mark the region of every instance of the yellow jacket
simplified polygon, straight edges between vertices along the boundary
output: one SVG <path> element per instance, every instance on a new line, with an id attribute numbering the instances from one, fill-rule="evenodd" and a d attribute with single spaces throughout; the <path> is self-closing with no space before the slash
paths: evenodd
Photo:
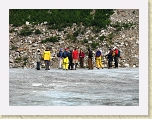
<path id="1" fill-rule="evenodd" d="M 44 51 L 43 55 L 43 59 L 46 60 L 50 60 L 51 55 L 50 51 Z"/>

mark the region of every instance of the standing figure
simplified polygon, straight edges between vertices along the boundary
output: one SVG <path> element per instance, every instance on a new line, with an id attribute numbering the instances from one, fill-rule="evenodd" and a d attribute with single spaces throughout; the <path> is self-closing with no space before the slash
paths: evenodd
<path id="1" fill-rule="evenodd" d="M 41 55 L 40 50 L 41 49 L 37 49 L 36 56 L 36 60 L 37 64 L 36 69 L 39 70 L 40 70 Z"/>
<path id="2" fill-rule="evenodd" d="M 69 68 L 67 69 L 73 70 L 73 61 L 72 54 L 72 50 L 70 50 L 69 57 L 68 56 L 69 60 Z"/>
<path id="3" fill-rule="evenodd" d="M 62 67 L 62 61 L 63 59 L 62 58 L 63 48 L 60 48 L 60 50 L 57 55 L 58 59 L 59 59 L 59 63 L 58 68 L 61 69 Z"/>
<path id="4" fill-rule="evenodd" d="M 83 51 L 82 50 L 81 48 L 80 50 L 79 56 L 80 62 L 80 68 L 84 68 L 84 57 L 85 55 Z"/>
<path id="5" fill-rule="evenodd" d="M 73 60 L 73 64 L 75 68 L 74 69 L 76 70 L 78 63 L 79 54 L 76 48 L 75 48 L 73 52 L 72 53 Z"/>
<path id="6" fill-rule="evenodd" d="M 114 51 L 112 52 L 114 52 L 114 56 L 115 68 L 118 68 L 118 48 L 116 47 L 114 47 Z"/>
<path id="7" fill-rule="evenodd" d="M 43 56 L 45 64 L 45 70 L 51 70 L 49 69 L 50 63 L 51 55 L 49 47 L 47 47 L 43 54 Z"/>
<path id="8" fill-rule="evenodd" d="M 113 55 L 113 51 L 110 47 L 109 49 L 109 53 L 106 55 L 104 56 L 107 57 L 108 61 L 108 69 L 112 68 L 112 64 L 113 58 L 112 53 Z"/>
<path id="9" fill-rule="evenodd" d="M 68 48 L 67 47 L 63 53 L 62 52 L 63 64 L 63 70 L 68 70 L 69 60 L 68 58 L 69 56 Z"/>
<path id="10" fill-rule="evenodd" d="M 89 48 L 88 51 L 88 63 L 89 69 L 93 69 L 92 58 L 93 58 L 93 54 L 91 50 Z"/>
<path id="11" fill-rule="evenodd" d="M 99 68 L 103 68 L 102 61 L 102 51 L 101 53 L 100 49 L 98 49 L 95 56 L 96 62 L 96 66 L 99 70 Z"/>

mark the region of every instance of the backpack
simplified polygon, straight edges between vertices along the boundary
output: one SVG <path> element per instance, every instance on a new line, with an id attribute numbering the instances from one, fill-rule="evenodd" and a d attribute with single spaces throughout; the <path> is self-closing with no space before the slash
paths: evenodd
<path id="1" fill-rule="evenodd" d="M 120 50 L 118 50 L 118 57 L 120 57 Z"/>
<path id="2" fill-rule="evenodd" d="M 99 51 L 96 52 L 96 57 L 99 57 L 101 54 L 101 52 Z"/>
<path id="3" fill-rule="evenodd" d="M 90 58 L 93 57 L 93 52 L 91 51 L 89 51 L 89 56 Z"/>

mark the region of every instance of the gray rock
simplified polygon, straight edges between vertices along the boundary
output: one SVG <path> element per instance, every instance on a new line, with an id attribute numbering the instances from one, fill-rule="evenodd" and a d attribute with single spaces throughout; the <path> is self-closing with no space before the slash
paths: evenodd
<path id="1" fill-rule="evenodd" d="M 103 54 L 107 54 L 108 52 L 108 48 L 116 46 L 121 50 L 122 60 L 119 61 L 119 66 L 122 67 L 127 67 L 129 63 L 129 67 L 138 67 L 139 65 L 139 55 L 138 57 L 139 51 L 139 25 L 138 27 L 139 18 L 135 16 L 139 16 L 139 11 L 135 10 L 135 14 L 132 13 L 134 10 L 122 10 L 116 9 L 118 10 L 114 10 L 114 14 L 112 15 L 111 16 L 112 25 L 113 24 L 117 22 L 121 23 L 125 23 L 132 22 L 137 23 L 137 25 L 134 25 L 132 29 L 127 30 L 123 29 L 117 35 L 112 38 L 113 44 L 109 43 L 108 39 L 104 39 L 104 41 L 100 42 L 99 38 L 104 35 L 106 37 L 115 30 L 114 28 L 109 26 L 107 29 L 103 29 L 98 33 L 93 33 L 93 27 L 90 27 L 86 28 L 81 24 L 80 28 L 76 23 L 73 23 L 73 26 L 64 28 L 64 30 L 59 32 L 56 30 L 50 29 L 48 30 L 46 26 L 47 23 L 43 23 L 40 25 L 35 25 L 34 28 L 39 30 L 43 33 L 39 35 L 38 36 L 33 34 L 33 35 L 27 37 L 17 36 L 17 33 L 15 32 L 8 34 L 10 35 L 10 63 L 10 67 L 22 67 L 23 65 L 23 61 L 19 63 L 14 63 L 14 59 L 20 56 L 23 60 L 23 57 L 28 56 L 29 58 L 27 63 L 25 67 L 30 68 L 34 67 L 35 65 L 34 64 L 35 60 L 34 53 L 36 52 L 37 48 L 41 49 L 42 53 L 48 45 L 49 46 L 52 47 L 51 54 L 55 54 L 61 46 L 63 48 L 68 47 L 72 49 L 76 46 L 77 46 L 83 49 L 85 53 L 87 52 L 87 48 L 90 47 L 92 42 L 99 42 L 99 46 L 100 46 L 103 52 Z M 84 35 L 80 34 L 77 36 L 77 40 L 78 39 L 76 43 L 72 43 L 69 38 L 68 40 L 67 38 L 67 34 L 73 35 L 74 32 L 79 29 L 84 30 L 85 30 Z M 49 43 L 41 44 L 40 42 L 45 39 L 49 37 L 54 37 L 52 36 L 56 36 L 60 37 L 60 41 L 57 43 Z M 10 29 L 15 28 L 19 33 L 23 26 L 19 27 L 13 27 L 14 26 L 10 25 Z M 85 45 L 81 44 L 82 43 L 80 42 L 87 38 L 88 42 L 89 43 L 85 43 Z M 107 61 L 104 57 L 103 60 L 103 65 L 107 66 Z M 11 48 L 12 44 L 13 45 L 18 48 L 16 49 L 17 53 Z M 87 58 L 85 58 L 85 64 L 87 67 Z M 55 63 L 54 67 L 57 66 L 57 62 L 53 62 Z"/>

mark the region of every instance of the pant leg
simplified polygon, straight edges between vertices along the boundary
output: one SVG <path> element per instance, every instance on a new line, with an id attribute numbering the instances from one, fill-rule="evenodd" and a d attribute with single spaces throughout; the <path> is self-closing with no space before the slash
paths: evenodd
<path id="1" fill-rule="evenodd" d="M 82 69 L 82 58 L 80 58 L 80 66 Z"/>
<path id="2" fill-rule="evenodd" d="M 118 57 L 116 55 L 114 58 L 115 63 L 115 67 L 118 67 Z"/>
<path id="3" fill-rule="evenodd" d="M 112 66 L 112 61 L 110 60 L 108 60 L 108 68 L 111 68 Z"/>
<path id="4" fill-rule="evenodd" d="M 37 62 L 37 70 L 40 70 L 40 62 Z"/>
<path id="5" fill-rule="evenodd" d="M 75 70 L 77 67 L 78 63 L 78 59 L 76 59 L 75 66 Z"/>
<path id="6" fill-rule="evenodd" d="M 99 67 L 101 68 L 102 67 L 103 69 L 102 61 L 102 57 L 100 55 L 99 62 Z"/>
<path id="7" fill-rule="evenodd" d="M 90 59 L 91 69 L 93 69 L 92 57 L 91 59 L 90 57 L 91 61 Z"/>
<path id="8" fill-rule="evenodd" d="M 99 63 L 97 57 L 96 59 L 96 67 L 98 68 L 99 67 Z"/>
<path id="9" fill-rule="evenodd" d="M 68 70 L 69 60 L 67 56 L 65 59 L 65 69 Z"/>
<path id="10" fill-rule="evenodd" d="M 47 69 L 47 60 L 43 61 L 45 62 L 45 69 Z"/>
<path id="11" fill-rule="evenodd" d="M 62 58 L 59 58 L 59 63 L 58 68 L 62 68 Z"/>
<path id="12" fill-rule="evenodd" d="M 63 60 L 63 66 L 62 64 L 64 70 L 65 68 L 65 57 Z"/>
<path id="13" fill-rule="evenodd" d="M 50 62 L 51 61 L 47 60 L 47 70 L 49 70 Z"/>
<path id="14" fill-rule="evenodd" d="M 91 69 L 91 62 L 90 64 L 91 59 L 89 57 L 88 60 L 88 68 Z"/>
<path id="15" fill-rule="evenodd" d="M 92 58 L 90 58 L 88 59 L 89 69 L 93 69 Z"/>
<path id="16" fill-rule="evenodd" d="M 82 58 L 82 68 L 84 68 L 84 58 Z"/>
<path id="17" fill-rule="evenodd" d="M 74 65 L 72 61 L 71 63 L 71 67 L 73 70 L 73 65 Z"/>
<path id="18" fill-rule="evenodd" d="M 100 68 L 99 63 L 99 57 L 96 57 L 96 67 L 99 68 Z"/>
<path id="19" fill-rule="evenodd" d="M 67 62 L 65 65 L 65 69 L 68 70 L 68 68 L 69 64 Z"/>

